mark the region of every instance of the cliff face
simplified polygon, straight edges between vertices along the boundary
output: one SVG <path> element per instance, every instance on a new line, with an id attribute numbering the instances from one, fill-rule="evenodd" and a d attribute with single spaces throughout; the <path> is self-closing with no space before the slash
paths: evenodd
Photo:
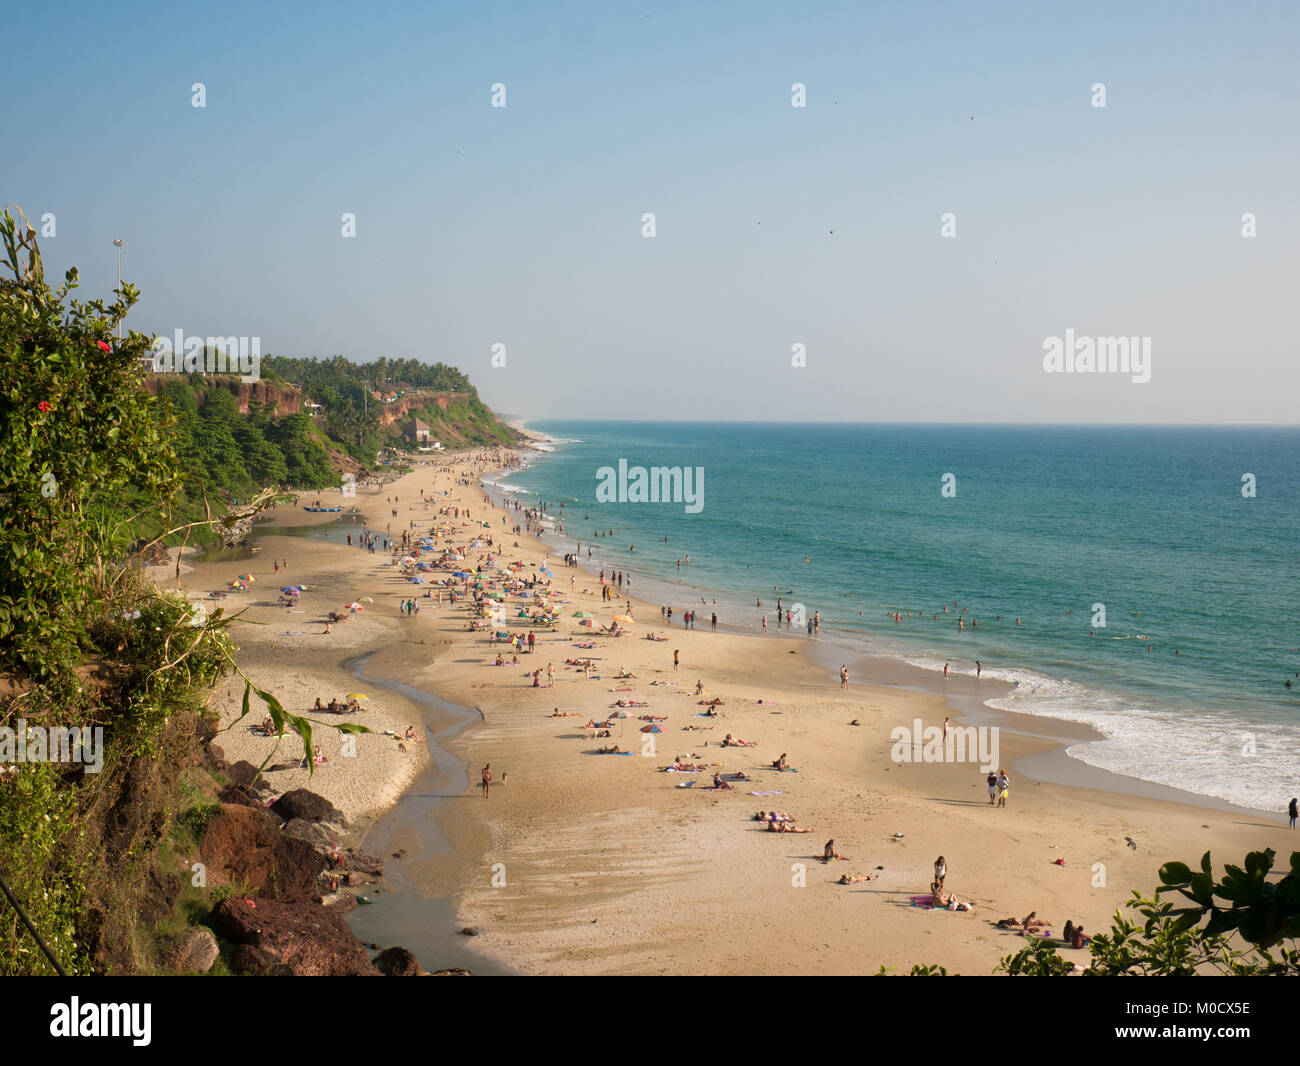
<path id="1" fill-rule="evenodd" d="M 298 413 L 302 408 L 301 388 L 286 383 L 244 382 L 236 377 L 215 376 L 205 379 L 205 388 L 223 388 L 235 396 L 241 413 L 248 414 L 250 401 L 266 405 L 273 417 L 282 417 Z M 149 375 L 145 380 L 145 388 L 156 396 L 166 379 L 166 375 Z M 199 401 L 201 407 L 203 400 L 201 394 Z"/>
<path id="2" fill-rule="evenodd" d="M 385 405 L 379 419 L 381 426 L 387 426 L 405 418 L 409 411 L 423 409 L 435 405 L 442 410 L 447 410 L 454 404 L 468 405 L 471 397 L 467 394 L 428 391 L 417 395 L 408 395 L 390 404 Z"/>

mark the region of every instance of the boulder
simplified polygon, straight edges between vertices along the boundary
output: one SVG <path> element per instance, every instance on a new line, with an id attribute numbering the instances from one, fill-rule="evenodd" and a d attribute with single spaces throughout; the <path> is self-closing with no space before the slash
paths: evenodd
<path id="1" fill-rule="evenodd" d="M 182 974 L 206 974 L 215 963 L 219 955 L 219 948 L 215 937 L 209 929 L 202 927 L 193 927 L 186 931 L 177 945 L 175 963 L 176 969 Z"/>
<path id="2" fill-rule="evenodd" d="M 280 900 L 311 900 L 318 892 L 317 878 L 327 865 L 327 860 L 308 843 L 282 834 L 269 814 L 261 809 L 224 803 L 209 823 L 200 848 L 200 857 L 207 867 L 209 885 L 238 884 L 245 886 L 251 894 L 272 896 Z"/>
<path id="3" fill-rule="evenodd" d="M 311 822 L 331 821 L 342 825 L 346 824 L 343 815 L 327 799 L 305 789 L 296 789 L 283 794 L 271 804 L 271 809 L 287 821 L 301 819 Z"/>
<path id="4" fill-rule="evenodd" d="M 373 960 L 375 966 L 384 976 L 428 976 L 427 972 L 420 966 L 415 956 L 408 950 L 402 947 L 392 947 L 382 950 Z"/>
<path id="5" fill-rule="evenodd" d="M 337 847 L 341 838 L 338 832 L 319 822 L 311 822 L 301 818 L 294 818 L 283 825 L 281 829 L 283 834 L 307 843 L 319 851 L 326 851 Z"/>
<path id="6" fill-rule="evenodd" d="M 226 773 L 232 785 L 239 785 L 254 788 L 260 788 L 266 785 L 265 780 L 261 777 L 257 767 L 246 761 L 241 760 L 226 768 Z"/>
<path id="7" fill-rule="evenodd" d="M 222 936 L 237 946 L 231 961 L 239 972 L 260 975 L 327 976 L 377 976 L 381 973 L 370 960 L 368 953 L 341 916 L 317 903 L 307 902 L 284 902 L 264 897 L 249 900 L 239 897 L 229 897 L 219 902 L 212 912 L 213 923 Z"/>

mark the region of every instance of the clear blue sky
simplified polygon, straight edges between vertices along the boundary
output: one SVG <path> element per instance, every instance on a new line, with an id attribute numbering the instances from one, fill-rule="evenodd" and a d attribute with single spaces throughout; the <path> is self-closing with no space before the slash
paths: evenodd
<path id="1" fill-rule="evenodd" d="M 107 294 L 115 282 L 114 236 L 124 239 L 123 274 L 144 292 L 129 324 L 145 332 L 260 336 L 263 354 L 414 357 L 460 365 L 498 410 L 535 417 L 846 420 L 1295 422 L 1299 381 L 1300 3 L 1218 3 L 486 4 L 30 4 L 6 13 L 8 58 L 0 77 L 11 129 L 0 165 L 0 199 L 57 219 L 57 237 L 42 243 L 51 271 L 80 267 L 85 297 Z M 1043 340 L 1065 332 L 1152 337 L 1152 381 L 1043 373 Z M 957 238 L 939 237 L 942 213 L 957 214 Z M 790 107 L 792 83 L 807 84 L 807 108 Z M 357 238 L 340 237 L 342 213 L 356 213 Z M 1258 237 L 1240 236 L 1242 213 L 1256 213 Z M 642 212 L 656 213 L 657 237 L 641 237 Z M 1107 108 L 1090 106 L 1092 83 L 1106 84 Z M 793 343 L 807 345 L 808 366 L 790 367 Z M 192 83 L 206 84 L 206 109 L 191 107 Z M 507 108 L 490 107 L 495 82 L 507 85 Z M 508 346 L 505 368 L 489 365 L 495 342 Z"/>

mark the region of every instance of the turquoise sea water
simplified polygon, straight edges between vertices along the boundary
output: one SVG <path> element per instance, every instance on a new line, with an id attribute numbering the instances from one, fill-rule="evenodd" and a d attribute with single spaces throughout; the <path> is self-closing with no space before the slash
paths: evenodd
<path id="1" fill-rule="evenodd" d="M 977 658 L 988 675 L 1018 683 L 1005 709 L 1086 721 L 1107 735 L 1106 741 L 1073 746 L 1070 754 L 1106 769 L 1270 811 L 1300 792 L 1300 649 L 1295 603 L 1300 512 L 1300 431 L 1290 428 L 941 426 L 554 422 L 528 425 L 554 439 L 526 468 L 497 479 L 500 490 L 530 506 L 544 499 L 566 532 L 554 542 L 569 551 L 579 539 L 592 564 L 629 572 L 637 595 L 672 603 L 677 611 L 718 598 L 720 621 L 758 630 L 763 613 L 774 627 L 776 596 L 822 614 L 822 640 L 851 642 L 925 666 L 973 673 Z M 597 503 L 598 470 L 633 465 L 704 468 L 703 508 L 692 515 L 683 503 Z M 1245 474 L 1255 475 L 1255 497 L 1242 495 Z M 1106 626 L 1095 625 L 1095 604 L 1105 604 Z M 594 530 L 613 528 L 614 537 L 594 539 Z M 947 473 L 955 495 L 941 492 Z"/>

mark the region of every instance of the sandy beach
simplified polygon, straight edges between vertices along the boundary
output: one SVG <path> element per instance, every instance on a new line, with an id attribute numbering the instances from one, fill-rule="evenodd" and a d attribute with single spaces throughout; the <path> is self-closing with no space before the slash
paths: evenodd
<path id="1" fill-rule="evenodd" d="M 1117 788 L 1127 781 L 1077 764 L 1053 783 L 1033 779 L 1019 766 L 1059 767 L 1061 741 L 1089 735 L 1085 727 L 986 710 L 981 702 L 1006 690 L 1004 684 L 956 677 L 945 695 L 919 670 L 872 660 L 850 663 L 851 685 L 841 691 L 837 666 L 800 636 L 711 632 L 705 610 L 696 629 L 683 630 L 679 603 L 669 627 L 656 604 L 630 599 L 635 624 L 620 638 L 581 629 L 572 613 L 585 609 L 602 625 L 626 609 L 627 595 L 602 603 L 599 578 L 564 564 L 532 534 L 511 532 L 525 518 L 489 502 L 477 478 L 501 461 L 496 453 L 443 456 L 380 488 L 360 488 L 354 500 L 322 492 L 323 501 L 363 511 L 380 537 L 443 527 L 438 547 L 482 541 L 462 562 L 471 571 L 490 554 L 528 579 L 548 564 L 560 624 L 536 631 L 536 648 L 499 667 L 487 630 L 470 631 L 468 601 L 436 603 L 438 585 L 410 583 L 392 554 L 274 531 L 338 518 L 281 506 L 257 531 L 258 553 L 241 561 L 185 561 L 181 582 L 196 600 L 246 572 L 258 580 L 220 603 L 244 614 L 234 630 L 242 670 L 296 714 L 356 691 L 370 696 L 354 720 L 370 728 L 349 756 L 328 715 L 310 714 L 325 762 L 309 778 L 296 737 L 282 740 L 265 774 L 277 791 L 309 786 L 346 812 L 358 840 L 374 834 L 403 857 L 390 863 L 388 889 L 366 920 L 391 902 L 404 921 L 420 921 L 419 899 L 455 901 L 427 920 L 477 930 L 472 949 L 510 971 L 532 974 L 866 974 L 928 962 L 965 974 L 987 974 L 1026 940 L 992 923 L 1035 910 L 1058 933 L 1067 918 L 1099 932 L 1134 890 L 1151 891 L 1160 864 L 1213 852 L 1216 864 L 1239 861 L 1247 851 L 1293 843 L 1276 816 Z M 357 678 L 361 659 L 367 676 L 409 686 L 482 715 L 440 742 L 469 772 L 428 811 L 437 822 L 439 847 L 384 814 L 430 766 L 429 742 L 447 723 L 407 694 Z M 895 728 L 940 727 L 945 719 L 1000 727 L 998 761 L 1011 775 L 1006 808 L 990 806 L 984 772 L 976 762 L 899 761 Z M 228 759 L 262 763 L 277 741 L 250 731 L 264 713 L 255 702 L 252 714 L 218 739 Z M 975 905 L 969 913 L 921 908 L 911 898 L 927 894 L 938 856 L 947 860 L 947 889 Z M 215 697 L 225 727 L 238 715 L 244 681 L 236 676 Z M 753 819 L 758 810 L 790 813 L 807 833 L 771 833 Z M 373 600 L 325 633 L 324 613 L 366 598 Z M 300 606 L 276 606 L 279 587 L 304 584 Z M 484 800 L 477 779 L 485 762 L 495 783 Z M 710 791 L 714 773 L 748 777 Z M 679 756 L 702 772 L 663 772 Z M 845 860 L 820 861 L 828 839 Z M 414 597 L 422 609 L 404 617 L 398 603 Z M 728 732 L 754 746 L 722 747 Z M 591 658 L 591 676 L 565 661 Z M 784 752 L 796 773 L 771 768 Z M 611 720 L 619 699 L 638 704 Z M 156 578 L 173 584 L 175 572 L 155 567 Z M 610 721 L 606 738 L 584 724 Z M 399 737 L 412 724 L 421 739 L 406 742 Z M 714 697 L 718 717 L 701 717 Z M 873 879 L 840 884 L 843 874 Z"/>

